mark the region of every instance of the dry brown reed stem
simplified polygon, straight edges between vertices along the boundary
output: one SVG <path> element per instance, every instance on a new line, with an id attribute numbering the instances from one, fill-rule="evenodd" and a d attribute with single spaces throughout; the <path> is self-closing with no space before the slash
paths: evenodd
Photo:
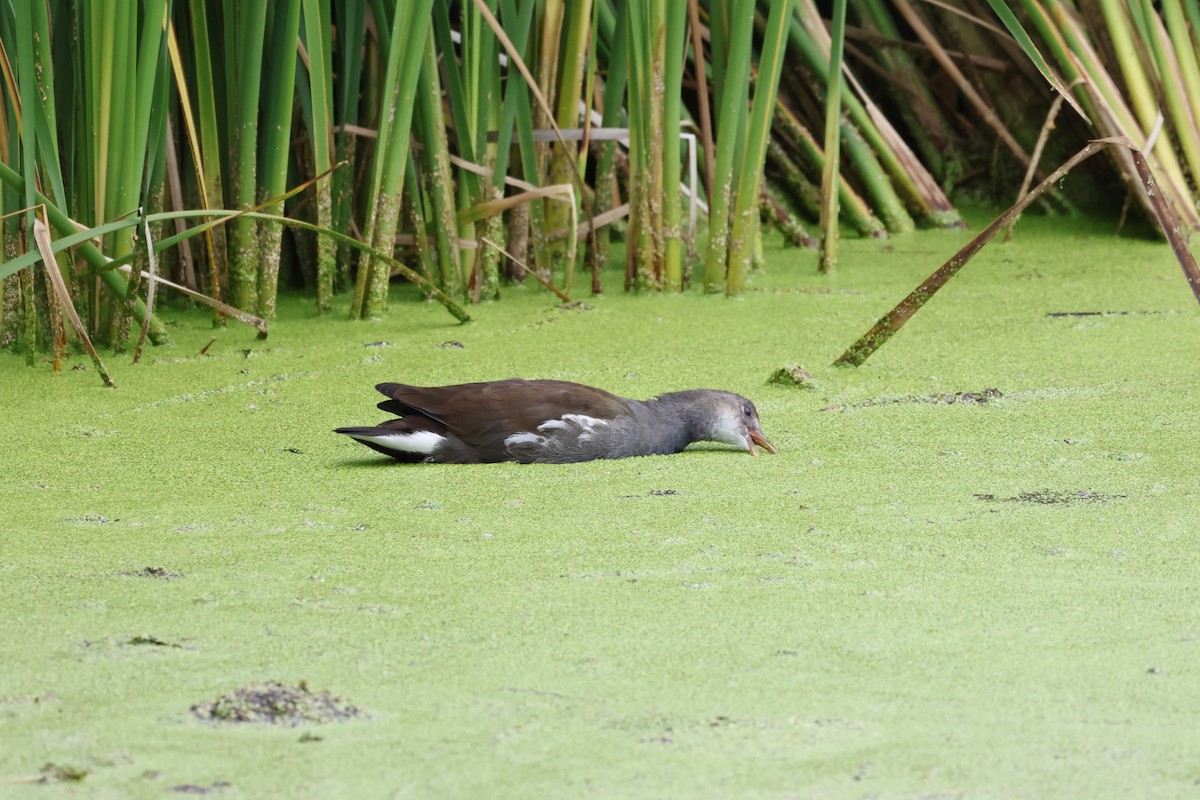
<path id="1" fill-rule="evenodd" d="M 714 144 L 712 128 L 712 118 L 709 103 L 709 93 L 705 66 L 702 31 L 698 8 L 698 0 L 688 0 L 688 15 L 695 70 L 700 129 L 705 161 L 705 196 L 711 196 L 715 170 Z"/>
<path id="2" fill-rule="evenodd" d="M 907 0 L 895 0 L 895 7 L 913 31 L 929 49 L 930 52 L 966 99 L 992 130 L 997 137 L 1021 164 L 1029 164 L 1029 156 L 1015 139 L 995 111 L 978 92 L 955 63 L 916 11 Z"/>

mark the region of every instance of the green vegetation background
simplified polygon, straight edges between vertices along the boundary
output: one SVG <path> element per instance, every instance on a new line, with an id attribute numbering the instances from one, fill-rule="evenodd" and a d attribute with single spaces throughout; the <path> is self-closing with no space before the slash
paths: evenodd
<path id="1" fill-rule="evenodd" d="M 204 787 L 225 797 L 1180 797 L 1200 780 L 1194 713 L 1200 705 L 1200 550 L 1197 546 L 1197 308 L 1165 244 L 1114 235 L 1108 225 L 1025 218 L 1012 244 L 990 246 L 861 369 L 824 366 L 967 239 L 969 232 L 930 232 L 888 241 L 845 240 L 837 277 L 815 276 L 813 252 L 769 248 L 769 269 L 740 301 L 702 295 L 629 297 L 616 290 L 569 310 L 538 289 L 509 289 L 503 302 L 473 308 L 477 322 L 457 327 L 440 307 L 396 299 L 384 323 L 317 320 L 308 299 L 286 298 L 266 343 L 232 322 L 203 357 L 195 356 L 213 333 L 203 312 L 165 313 L 177 345 L 140 365 L 109 359 L 119 390 L 103 390 L 93 371 L 27 369 L 17 358 L 0 359 L 3 532 L 0 536 L 0 796 L 158 797 L 178 786 Z M 381 379 L 436 384 L 512 376 L 572 379 L 635 397 L 705 385 L 751 396 L 780 455 L 756 458 L 713 444 L 676 456 L 564 466 L 399 466 L 330 431 L 380 418 L 372 385 Z M 299 728 L 202 723 L 188 709 L 238 687 L 270 679 L 330 690 L 367 712 L 355 721 Z M 808 392 L 765 384 L 774 369 L 798 361 L 814 372 L 822 389 Z M 912 400 L 991 387 L 1004 396 L 976 406 Z M 46 764 L 87 771 L 79 783 L 31 785 Z M 1048 313 L 1097 311 L 1130 314 L 1052 318 Z M 148 566 L 176 577 L 144 577 Z"/>

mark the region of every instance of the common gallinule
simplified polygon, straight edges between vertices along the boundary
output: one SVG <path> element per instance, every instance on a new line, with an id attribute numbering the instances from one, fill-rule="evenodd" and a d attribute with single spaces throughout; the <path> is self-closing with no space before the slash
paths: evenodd
<path id="1" fill-rule="evenodd" d="M 716 441 L 735 445 L 755 456 L 759 446 L 773 454 L 778 451 L 763 435 L 753 402 L 731 392 L 702 389 L 668 393 L 646 401 L 627 399 L 593 387 L 564 381 L 514 379 L 427 388 L 384 382 L 375 387 L 390 399 L 377 404 L 380 409 L 400 416 L 376 426 L 339 428 L 335 430 L 377 451 L 404 462 L 487 463 L 503 461 L 561 463 L 681 452 L 694 441 Z"/>

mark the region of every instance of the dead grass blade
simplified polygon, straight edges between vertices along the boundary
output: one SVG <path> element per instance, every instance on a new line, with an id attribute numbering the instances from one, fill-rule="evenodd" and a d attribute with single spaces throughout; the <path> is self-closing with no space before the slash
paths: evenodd
<path id="1" fill-rule="evenodd" d="M 62 308 L 70 319 L 77 334 L 91 358 L 105 385 L 112 389 L 116 387 L 89 337 L 70 296 L 57 265 L 47 225 L 42 218 L 35 217 L 33 234 L 35 243 L 42 257 L 42 261 L 59 302 Z M 45 207 L 39 207 L 43 218 L 46 214 Z"/>
<path id="2" fill-rule="evenodd" d="M 457 212 L 457 221 L 459 225 L 475 223 L 504 212 L 522 204 L 545 198 L 559 200 L 574 205 L 574 187 L 570 184 L 557 184 L 549 186 L 530 188 L 521 193 L 483 202 Z"/>

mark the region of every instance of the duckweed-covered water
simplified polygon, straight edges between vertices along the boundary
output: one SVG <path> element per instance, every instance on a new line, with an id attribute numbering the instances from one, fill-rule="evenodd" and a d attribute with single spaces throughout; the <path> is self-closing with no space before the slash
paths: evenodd
<path id="1" fill-rule="evenodd" d="M 1026 218 L 1012 244 L 992 244 L 861 369 L 827 365 L 971 235 L 930 231 L 891 241 L 843 241 L 840 274 L 818 277 L 812 252 L 768 247 L 768 270 L 743 298 L 625 296 L 613 271 L 608 294 L 568 309 L 540 289 L 510 289 L 465 327 L 399 288 L 385 323 L 317 319 L 307 298 L 287 299 L 265 343 L 234 323 L 200 356 L 213 331 L 204 312 L 163 311 L 177 343 L 137 364 L 109 355 L 118 390 L 105 390 L 93 370 L 27 369 L 18 357 L 0 357 L 3 531 L 0 538 L 0 797 L 402 797 L 837 798 L 1182 797 L 1195 792 L 1200 776 L 1200 544 L 1199 309 L 1164 243 L 1112 235 L 1109 225 Z M 780 455 L 755 458 L 721 445 L 699 445 L 681 455 L 562 466 L 401 466 L 331 432 L 332 427 L 377 422 L 375 382 L 450 383 L 515 376 L 576 380 L 637 398 L 694 386 L 727 389 L 751 396 Z M 273 682 L 351 704 L 357 713 L 290 724 L 200 718 L 192 709 Z M 813 374 L 811 391 L 767 382 L 773 372 L 797 363 Z"/>

